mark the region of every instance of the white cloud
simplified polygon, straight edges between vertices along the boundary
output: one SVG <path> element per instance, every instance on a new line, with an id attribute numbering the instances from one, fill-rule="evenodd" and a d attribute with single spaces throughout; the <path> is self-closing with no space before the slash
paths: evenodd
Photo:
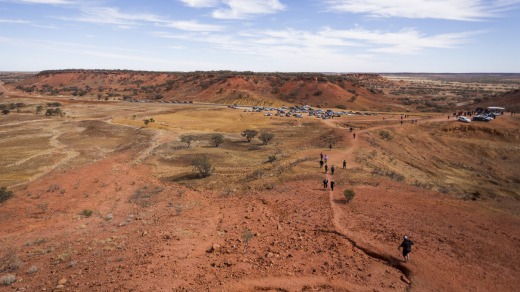
<path id="1" fill-rule="evenodd" d="M 31 21 L 16 19 L 0 19 L 0 23 L 18 24 L 25 25 L 29 25 L 35 27 L 51 29 L 56 29 L 56 27 L 55 26 L 43 25 L 34 23 Z"/>
<path id="2" fill-rule="evenodd" d="M 223 3 L 229 7 L 225 8 L 220 8 L 213 11 L 212 16 L 219 19 L 245 19 L 250 17 L 254 15 L 263 14 L 270 14 L 278 12 L 284 10 L 285 6 L 278 1 L 280 0 L 250 0 L 246 1 L 242 0 L 223 0 Z"/>
<path id="3" fill-rule="evenodd" d="M 211 32 L 220 31 L 224 30 L 224 26 L 200 23 L 195 20 L 170 20 L 154 14 L 142 13 L 131 13 L 121 12 L 118 8 L 110 7 L 88 7 L 86 8 L 82 8 L 82 15 L 77 17 L 58 17 L 61 19 L 72 21 L 88 22 L 98 24 L 108 24 L 115 25 L 120 29 L 130 29 L 139 25 L 152 23 L 161 26 L 173 28 L 186 31 Z"/>
<path id="4" fill-rule="evenodd" d="M 15 19 L 0 19 L 0 23 L 4 23 L 21 24 L 28 24 L 32 23 L 30 21 Z"/>
<path id="5" fill-rule="evenodd" d="M 203 24 L 196 21 L 172 21 L 170 22 L 165 22 L 162 26 L 174 28 L 181 30 L 189 31 L 208 32 L 213 32 L 220 31 L 224 30 L 224 27 L 219 25 L 207 24 Z"/>
<path id="6" fill-rule="evenodd" d="M 219 1 L 220 0 L 179 0 L 182 2 L 187 6 L 192 7 L 199 8 L 210 7 L 214 7 L 218 5 Z"/>
<path id="7" fill-rule="evenodd" d="M 336 30 L 328 28 L 319 33 L 325 36 L 354 41 L 358 41 L 368 47 L 369 51 L 399 54 L 407 54 L 416 53 L 424 49 L 431 48 L 453 48 L 457 46 L 468 42 L 468 37 L 482 32 L 468 32 L 441 34 L 429 36 L 425 35 L 414 29 L 404 29 L 397 32 L 392 32 L 370 31 L 359 28 L 348 30 Z"/>
<path id="8" fill-rule="evenodd" d="M 54 5 L 73 4 L 74 2 L 75 1 L 65 0 L 10 0 L 9 2 L 21 3 L 24 4 L 47 4 Z"/>
<path id="9" fill-rule="evenodd" d="M 367 14 L 374 17 L 391 17 L 443 19 L 450 20 L 473 21 L 496 16 L 501 12 L 512 8 L 516 4 L 520 3 L 520 0 L 493 0 L 489 1 L 479 0 L 415 0 L 411 1 L 407 0 L 324 0 L 330 11 L 339 12 L 345 12 Z"/>
<path id="10" fill-rule="evenodd" d="M 298 55 L 304 58 L 308 58 L 312 55 L 321 57 L 325 55 L 344 55 L 359 54 L 359 51 L 375 53 L 394 54 L 416 54 L 426 49 L 443 49 L 454 48 L 469 41 L 469 37 L 482 32 L 466 32 L 431 35 L 426 35 L 414 29 L 405 29 L 395 32 L 372 31 L 359 28 L 347 30 L 339 30 L 328 28 L 324 28 L 316 32 L 290 29 L 278 30 L 260 30 L 239 32 L 233 35 L 192 33 L 188 34 L 173 34 L 165 32 L 159 32 L 152 34 L 157 37 L 207 43 L 214 48 L 244 54 L 268 56 L 281 56 Z"/>

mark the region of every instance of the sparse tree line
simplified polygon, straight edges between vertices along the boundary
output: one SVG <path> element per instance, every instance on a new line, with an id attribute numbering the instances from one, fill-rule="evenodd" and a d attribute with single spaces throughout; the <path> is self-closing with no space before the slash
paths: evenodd
<path id="1" fill-rule="evenodd" d="M 27 105 L 23 103 L 11 103 L 7 104 L 0 104 L 0 110 L 2 113 L 3 114 L 8 114 L 13 110 L 19 110 L 24 107 L 28 106 Z"/>
<path id="2" fill-rule="evenodd" d="M 47 107 L 45 112 L 45 116 L 58 116 L 63 117 L 65 116 L 65 112 L 61 110 L 61 103 L 57 102 L 52 102 L 46 104 Z M 44 109 L 44 105 L 37 105 L 35 111 L 36 115 L 42 113 Z"/>
<path id="3" fill-rule="evenodd" d="M 208 156 L 204 155 L 199 155 L 191 160 L 191 164 L 198 176 L 202 178 L 210 176 L 213 172 L 214 169 Z M 253 129 L 245 129 L 241 134 L 241 136 L 245 137 L 249 144 L 256 136 L 265 146 L 274 138 L 275 134 L 265 131 L 259 132 Z M 216 147 L 218 147 L 225 142 L 223 134 L 218 133 L 214 133 L 209 136 L 209 141 Z M 180 137 L 180 142 L 186 143 L 187 147 L 190 147 L 193 142 L 199 140 L 198 136 L 187 134 Z M 268 157 L 268 162 L 273 163 L 276 159 L 276 155 L 272 155 Z"/>
<path id="4" fill-rule="evenodd" d="M 218 147 L 224 143 L 225 139 L 223 135 L 219 133 L 214 133 L 209 136 L 209 138 L 202 139 L 195 135 L 188 134 L 180 136 L 180 141 L 186 144 L 189 149 L 194 141 L 207 140 L 216 147 Z M 249 143 L 256 137 L 261 141 L 263 145 L 267 145 L 275 136 L 272 132 L 264 131 L 259 132 L 253 129 L 247 129 L 240 133 L 242 134 L 240 135 L 247 139 L 245 140 Z"/>

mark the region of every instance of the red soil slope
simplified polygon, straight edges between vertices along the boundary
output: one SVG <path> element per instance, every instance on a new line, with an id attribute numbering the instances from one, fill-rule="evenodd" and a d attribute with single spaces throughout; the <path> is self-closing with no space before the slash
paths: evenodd
<path id="1" fill-rule="evenodd" d="M 273 105 L 290 104 L 334 107 L 338 106 L 358 110 L 386 110 L 394 108 L 389 99 L 376 89 L 375 85 L 390 82 L 377 74 L 350 74 L 328 75 L 316 73 L 275 73 L 225 72 L 168 73 L 123 71 L 69 70 L 62 71 L 45 71 L 10 86 L 29 92 L 56 96 L 63 95 L 84 98 L 140 100 L 173 101 L 189 100 L 203 102 L 251 105 Z"/>

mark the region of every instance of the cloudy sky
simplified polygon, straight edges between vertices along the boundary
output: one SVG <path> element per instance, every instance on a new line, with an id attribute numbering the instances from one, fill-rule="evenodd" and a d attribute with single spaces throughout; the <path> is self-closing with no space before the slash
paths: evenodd
<path id="1" fill-rule="evenodd" d="M 520 72 L 520 0 L 147 0 L 0 0 L 0 71 L 36 71 L 48 69 L 82 68 L 89 69 L 126 69 L 164 71 L 222 70 L 334 72 Z"/>

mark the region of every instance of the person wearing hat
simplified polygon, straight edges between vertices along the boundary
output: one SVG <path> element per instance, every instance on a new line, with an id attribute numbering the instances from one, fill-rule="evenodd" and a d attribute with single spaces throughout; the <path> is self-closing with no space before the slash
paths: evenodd
<path id="1" fill-rule="evenodd" d="M 404 258 L 404 261 L 407 262 L 409 261 L 409 254 L 411 251 L 411 247 L 413 244 L 413 242 L 407 237 L 409 236 L 404 236 L 403 240 L 401 244 L 398 248 L 398 250 L 402 247 L 403 249 L 402 254 Z"/>

